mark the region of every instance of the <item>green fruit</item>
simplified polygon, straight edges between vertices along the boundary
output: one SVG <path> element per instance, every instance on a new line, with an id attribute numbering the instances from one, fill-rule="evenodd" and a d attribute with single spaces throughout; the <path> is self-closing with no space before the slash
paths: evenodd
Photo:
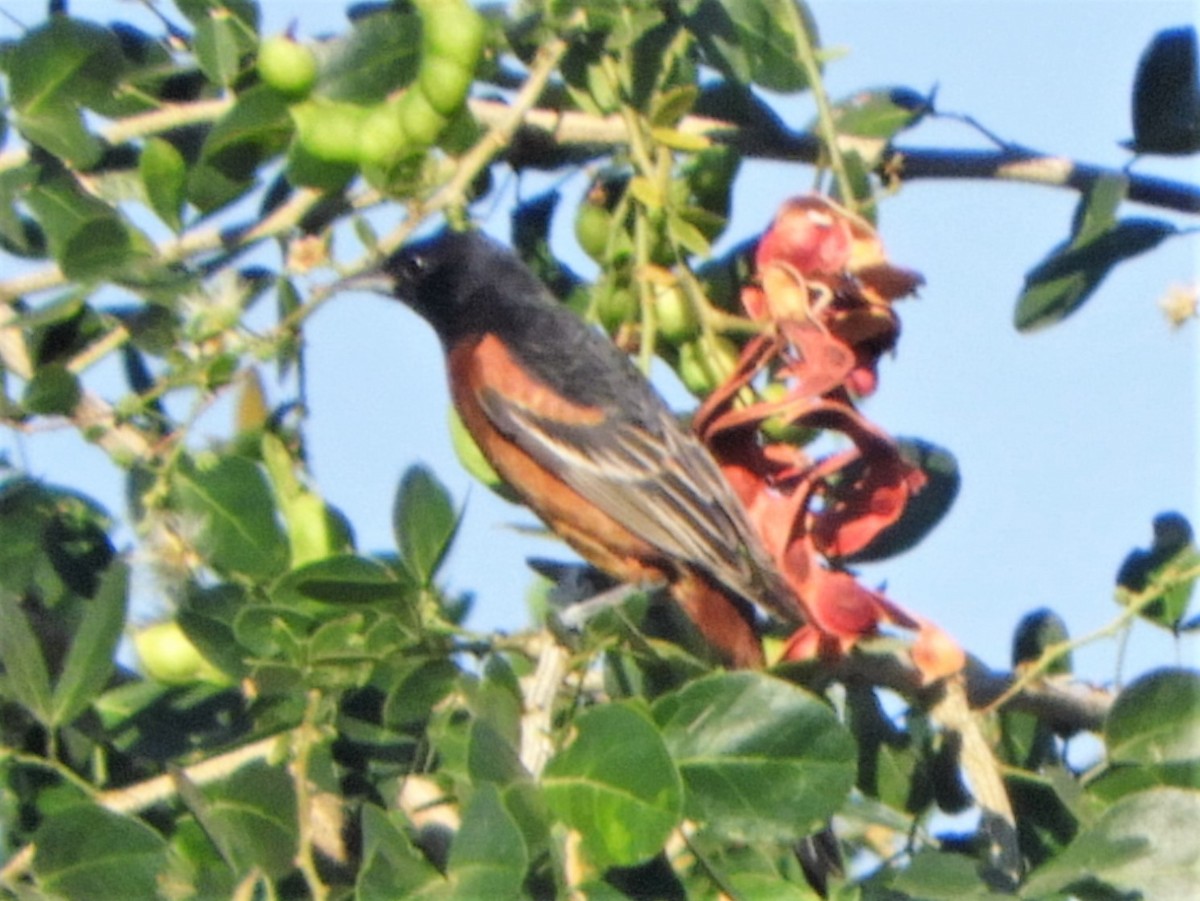
<path id="1" fill-rule="evenodd" d="M 657 332 L 668 343 L 678 345 L 690 340 L 698 334 L 700 327 L 699 317 L 692 301 L 678 285 L 654 289 L 654 309 Z"/>
<path id="2" fill-rule="evenodd" d="M 686 388 L 694 394 L 704 396 L 711 392 L 715 385 L 711 375 L 703 361 L 703 352 L 699 341 L 693 341 L 679 347 L 677 372 Z"/>
<path id="3" fill-rule="evenodd" d="M 482 52 L 486 37 L 486 23 L 476 10 L 465 0 L 415 0 L 414 4 L 421 16 L 423 32 L 422 42 L 423 64 L 431 57 L 440 57 L 454 60 L 473 73 Z"/>
<path id="4" fill-rule="evenodd" d="M 581 248 L 590 258 L 599 263 L 605 262 L 612 216 L 603 205 L 590 202 L 586 200 L 577 208 L 574 226 L 575 236 Z"/>
<path id="5" fill-rule="evenodd" d="M 422 59 L 418 75 L 418 86 L 429 102 L 433 109 L 443 116 L 450 117 L 462 106 L 474 78 L 474 68 L 467 68 L 458 60 L 448 57 L 428 55 Z"/>
<path id="6" fill-rule="evenodd" d="M 681 380 L 688 389 L 699 396 L 707 395 L 724 382 L 736 370 L 739 354 L 736 346 L 728 339 L 721 336 L 711 335 L 682 344 L 679 348 L 679 359 L 677 371 Z"/>
<path id="7" fill-rule="evenodd" d="M 737 345 L 729 339 L 720 335 L 711 335 L 706 339 L 702 339 L 706 353 L 705 360 L 718 386 L 731 377 L 737 368 L 740 355 L 740 351 Z"/>
<path id="8" fill-rule="evenodd" d="M 176 621 L 164 621 L 140 628 L 133 635 L 133 641 L 143 672 L 151 678 L 164 684 L 177 685 L 205 682 L 220 684 L 230 684 L 232 680 L 209 662 L 194 645 Z"/>
<path id="9" fill-rule="evenodd" d="M 294 100 L 306 98 L 316 83 L 318 70 L 316 57 L 310 49 L 285 35 L 278 35 L 266 39 L 260 46 L 257 64 L 258 71 L 263 83 L 285 97 Z"/>
<path id="10" fill-rule="evenodd" d="M 432 146 L 449 120 L 435 109 L 423 92 L 411 86 L 401 97 L 398 102 L 399 117 L 403 130 L 409 138 L 410 146 L 414 148 L 422 148 Z"/>
<path id="11" fill-rule="evenodd" d="M 760 431 L 769 440 L 798 446 L 807 443 L 813 436 L 813 430 L 802 427 L 789 422 L 780 414 L 775 414 L 764 420 L 760 426 Z M 771 382 L 764 387 L 761 393 L 762 399 L 769 402 L 782 400 L 788 393 L 786 386 L 777 382 Z"/>
<path id="12" fill-rule="evenodd" d="M 366 108 L 345 102 L 311 99 L 293 106 L 289 110 L 297 128 L 297 141 L 316 159 L 328 162 L 357 163 L 360 155 L 360 132 L 369 112 Z"/>
<path id="13" fill-rule="evenodd" d="M 625 323 L 633 321 L 638 316 L 639 306 L 635 293 L 626 285 L 615 285 L 607 281 L 596 286 L 595 305 L 595 315 L 606 330 L 612 332 Z"/>
<path id="14" fill-rule="evenodd" d="M 386 168 L 397 162 L 406 155 L 411 143 L 402 123 L 399 102 L 385 102 L 371 109 L 364 119 L 359 132 L 359 161 L 365 165 L 376 165 Z"/>

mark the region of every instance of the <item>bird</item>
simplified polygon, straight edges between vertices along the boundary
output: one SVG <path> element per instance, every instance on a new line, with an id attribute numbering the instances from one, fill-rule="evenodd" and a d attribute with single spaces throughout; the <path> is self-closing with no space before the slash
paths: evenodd
<path id="1" fill-rule="evenodd" d="M 799 606 L 759 538 L 747 514 L 709 451 L 678 419 L 632 361 L 608 337 L 558 301 L 513 252 L 480 232 L 445 230 L 399 248 L 373 270 L 351 279 L 351 287 L 368 289 L 403 301 L 431 325 L 443 347 L 452 403 L 485 457 L 525 504 L 584 559 L 620 583 L 664 586 L 723 664 L 735 668 L 762 666 L 761 617 L 773 617 L 795 625 L 803 621 Z"/>

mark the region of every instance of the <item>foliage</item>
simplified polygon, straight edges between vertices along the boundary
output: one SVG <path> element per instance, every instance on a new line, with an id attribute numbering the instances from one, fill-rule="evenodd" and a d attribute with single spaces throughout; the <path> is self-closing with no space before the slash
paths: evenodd
<path id="1" fill-rule="evenodd" d="M 810 848 L 831 817 L 848 869 L 812 879 L 838 898 L 1179 898 L 1196 882 L 1200 807 L 1200 674 L 1179 668 L 1146 673 L 1098 706 L 1071 693 L 1066 630 L 1040 613 L 1019 634 L 1012 678 L 974 666 L 945 680 L 874 629 L 879 621 L 925 626 L 870 592 L 872 618 L 837 655 L 796 653 L 766 672 L 720 672 L 657 596 L 627 591 L 619 603 L 555 607 L 538 633 L 476 636 L 462 626 L 471 598 L 448 593 L 438 578 L 462 511 L 429 470 L 408 471 L 395 493 L 393 550 L 368 552 L 305 472 L 303 323 L 329 292 L 300 293 L 295 277 L 313 270 L 354 271 L 440 215 L 462 220 L 503 169 L 591 167 L 595 178 L 574 211 L 580 243 L 603 267 L 589 285 L 553 255 L 547 227 L 560 195 L 548 191 L 514 212 L 514 247 L 561 297 L 648 365 L 657 355 L 706 403 L 696 426 L 752 461 L 763 485 L 779 452 L 801 459 L 821 431 L 849 434 L 858 454 L 814 459 L 795 496 L 823 500 L 788 525 L 780 554 L 803 551 L 795 585 L 857 586 L 848 567 L 915 546 L 952 504 L 959 480 L 951 453 L 925 440 L 881 436 L 853 404 L 875 386 L 874 359 L 899 337 L 890 302 L 914 274 L 886 267 L 873 229 L 897 134 L 936 112 L 933 97 L 888 87 L 835 103 L 824 95 L 817 23 L 793 0 L 531 3 L 479 13 L 461 0 L 353 6 L 345 32 L 310 44 L 262 32 L 250 0 L 178 0 L 159 35 L 57 13 L 0 50 L 7 150 L 0 155 L 0 250 L 26 267 L 0 283 L 0 410 L 15 429 L 64 418 L 126 474 L 134 552 L 117 552 L 115 518 L 78 490 L 8 472 L 0 491 L 0 891 L 17 898 L 263 897 L 290 898 L 813 897 Z M 805 268 L 776 248 L 706 259 L 725 224 L 742 154 L 784 137 L 820 169 L 830 200 L 807 198 L 800 208 L 838 222 L 847 256 Z M 1052 325 L 1081 306 L 1113 267 L 1183 232 L 1165 221 L 1117 217 L 1136 175 L 1110 173 L 1087 183 L 1068 239 L 1030 272 L 1015 317 L 1020 329 Z M 1178 633 L 1197 627 L 1187 614 L 1199 563 L 1189 524 L 1165 513 L 1149 550 L 1133 552 L 1118 578 L 1119 626 L 1140 619 Z M 1137 152 L 1195 152 L 1195 31 L 1174 29 L 1149 47 L 1134 90 Z M 151 569 L 174 617 L 135 633 L 138 667 L 119 656 L 135 565 Z M 820 114 L 806 143 L 786 133 L 756 91 L 813 92 Z M 204 448 L 188 433 L 192 412 L 228 394 L 237 396 L 237 432 Z M 1083 774 L 1066 764 L 1062 742 L 1081 730 L 1098 735 L 1102 759 Z M 106 398 L 93 383 L 91 364 L 119 358 L 129 390 Z M 388 202 L 407 211 L 396 232 L 379 238 L 361 211 Z M 292 398 L 268 409 L 261 382 L 269 364 Z M 244 264 L 244 251 L 278 240 L 280 267 Z M 460 427 L 457 446 L 483 481 L 496 480 Z M 972 834 L 947 834 L 943 813 L 978 813 Z M 333 237 L 363 245 L 366 261 L 333 259 Z M 766 342 L 762 321 L 774 321 L 793 344 Z M 846 349 L 838 368 L 812 351 Z M 951 702 L 967 695 L 977 709 L 962 717 Z M 539 129 L 537 105 L 561 130 Z M 789 280 L 765 275 L 778 256 Z"/>

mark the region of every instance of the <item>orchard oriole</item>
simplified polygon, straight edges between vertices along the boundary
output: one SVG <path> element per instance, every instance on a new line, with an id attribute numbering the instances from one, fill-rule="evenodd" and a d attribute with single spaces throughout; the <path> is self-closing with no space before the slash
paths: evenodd
<path id="1" fill-rule="evenodd" d="M 407 246 L 390 256 L 376 273 L 350 281 L 394 296 L 409 305 L 432 325 L 444 346 L 452 400 L 479 448 L 522 500 L 554 531 L 592 564 L 624 583 L 665 583 L 674 599 L 728 666 L 759 666 L 764 659 L 754 620 L 754 604 L 794 625 L 800 618 L 798 607 L 757 536 L 739 502 L 705 447 L 683 427 L 632 362 L 605 336 L 557 301 L 515 254 L 480 234 L 447 232 Z"/>

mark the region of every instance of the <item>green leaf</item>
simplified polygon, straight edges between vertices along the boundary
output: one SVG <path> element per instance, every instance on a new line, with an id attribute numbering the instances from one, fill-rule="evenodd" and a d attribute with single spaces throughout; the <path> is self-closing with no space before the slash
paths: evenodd
<path id="1" fill-rule="evenodd" d="M 70 415 L 74 410 L 82 395 L 82 389 L 77 376 L 63 365 L 55 364 L 39 367 L 26 386 L 22 396 L 22 405 L 31 413 L 41 415 Z"/>
<path id="2" fill-rule="evenodd" d="M 221 857 L 195 818 L 185 818 L 176 822 L 169 840 L 168 872 L 160 878 L 163 885 L 186 887 L 185 891 L 190 891 L 193 898 L 236 898 L 238 890 L 238 876 Z"/>
<path id="3" fill-rule="evenodd" d="M 184 16 L 197 27 L 207 18 L 216 12 L 233 19 L 237 23 L 244 38 L 248 41 L 256 35 L 259 29 L 260 9 L 257 0 L 176 0 L 175 5 Z"/>
<path id="4" fill-rule="evenodd" d="M 85 223 L 70 235 L 58 260 L 65 276 L 74 281 L 90 281 L 119 277 L 124 271 L 154 259 L 155 252 L 148 238 L 119 217 L 112 216 L 93 219 Z"/>
<path id="5" fill-rule="evenodd" d="M 379 9 L 370 14 L 355 18 L 353 32 L 323 45 L 316 93 L 327 98 L 370 105 L 381 101 L 397 88 L 412 82 L 419 68 L 422 31 L 418 17 L 414 13 L 397 11 L 393 9 Z"/>
<path id="6" fill-rule="evenodd" d="M 1017 303 L 1014 319 L 1017 328 L 1022 331 L 1031 331 L 1060 321 L 1081 307 L 1117 263 L 1154 248 L 1166 238 L 1178 232 L 1175 226 L 1165 221 L 1133 218 L 1116 221 L 1115 211 L 1126 190 L 1127 182 L 1121 175 L 1100 178 L 1081 199 L 1075 214 L 1071 238 L 1026 274 L 1024 290 Z"/>
<path id="7" fill-rule="evenodd" d="M 454 510 L 449 493 L 431 470 L 421 466 L 413 466 L 402 477 L 393 508 L 393 527 L 399 551 L 408 570 L 415 580 L 424 587 L 430 586 L 458 528 L 459 516 Z"/>
<path id="8" fill-rule="evenodd" d="M 711 243 L 702 230 L 695 225 L 677 211 L 668 209 L 666 225 L 669 238 L 690 253 L 697 256 L 707 256 L 711 251 Z M 697 209 L 697 213 L 704 213 Z"/>
<path id="9" fill-rule="evenodd" d="M 547 804 L 558 818 L 581 833 L 584 853 L 597 867 L 628 866 L 657 854 L 679 821 L 683 798 L 682 783 L 659 732 L 641 706 L 631 702 L 617 702 L 585 711 L 575 721 L 575 740 L 548 762 L 542 781 Z"/>
<path id="10" fill-rule="evenodd" d="M 1088 795 L 1110 804 L 1127 795 L 1157 787 L 1176 787 L 1200 791 L 1200 759 L 1161 764 L 1121 764 L 1110 766 L 1087 786 Z"/>
<path id="11" fill-rule="evenodd" d="M 65 725 L 82 713 L 105 688 L 113 671 L 115 651 L 121 636 L 126 614 L 129 572 L 122 562 L 109 567 L 101 579 L 98 591 L 82 605 L 83 615 L 66 656 L 61 674 L 54 688 L 51 711 L 52 725 Z"/>
<path id="12" fill-rule="evenodd" d="M 114 552 L 107 536 L 108 519 L 104 511 L 91 500 L 77 493 L 23 478 L 14 478 L 0 485 L 0 584 L 7 586 L 19 597 L 30 596 L 56 609 L 60 619 L 66 610 L 75 610 L 74 604 L 94 594 L 101 575 L 113 558 Z"/>
<path id="13" fill-rule="evenodd" d="M 1126 146 L 1138 153 L 1187 154 L 1200 152 L 1200 74 L 1198 70 L 1197 32 L 1193 25 L 1159 31 L 1153 38 L 1140 59 L 1133 89 L 1132 110 L 1134 139 Z"/>
<path id="14" fill-rule="evenodd" d="M 1037 866 L 1057 856 L 1077 835 L 1079 828 L 1079 815 L 1073 810 L 1073 806 L 1084 807 L 1080 802 L 1080 790 L 1076 775 L 1057 765 L 1048 766 L 1044 758 L 1038 765 L 1041 769 L 1038 776 L 1020 774 L 1014 769 L 1005 781 L 1016 819 L 1017 837 L 1020 850 L 1030 868 Z"/>
<path id="15" fill-rule="evenodd" d="M 856 753 L 853 739 L 826 704 L 788 682 L 759 673 L 719 673 L 694 681 L 654 704 L 654 716 L 687 787 L 686 808 L 688 817 L 714 824 L 733 835 L 755 841 L 765 837 L 798 837 L 818 828 L 842 805 L 854 783 Z"/>
<path id="16" fill-rule="evenodd" d="M 54 15 L 38 26 L 28 31 L 12 49 L 6 68 L 12 104 L 19 114 L 35 116 L 76 106 L 92 107 L 108 99 L 124 68 L 124 58 L 117 40 L 110 30 L 91 23 L 61 15 Z"/>
<path id="17" fill-rule="evenodd" d="M 909 865 L 899 873 L 889 887 L 902 892 L 908 897 L 918 898 L 922 901 L 956 901 L 970 899 L 974 901 L 985 901 L 991 899 L 1001 901 L 1012 896 L 990 892 L 979 871 L 981 866 L 970 858 L 961 854 L 935 851 L 930 849 L 916 854 Z"/>
<path id="18" fill-rule="evenodd" d="M 310 659 L 314 664 L 361 661 L 368 659 L 372 656 L 366 648 L 366 637 L 365 618 L 362 613 L 354 613 L 322 623 L 314 632 L 309 642 L 309 651 Z"/>
<path id="19" fill-rule="evenodd" d="M 87 804 L 76 804 L 48 815 L 35 836 L 36 852 L 31 865 L 39 887 L 50 895 L 70 901 L 101 901 L 105 899 L 152 898 L 159 896 L 159 878 L 167 865 L 166 842 L 159 834 L 139 820 Z"/>
<path id="20" fill-rule="evenodd" d="M 250 190 L 257 182 L 262 164 L 268 159 L 283 152 L 294 130 L 285 100 L 267 86 L 258 86 L 240 94 L 234 106 L 213 125 L 202 146 L 199 160 L 188 172 L 187 199 L 202 212 L 209 213 L 231 202 Z"/>
<path id="21" fill-rule="evenodd" d="M 0 173 L 0 248 L 9 253 L 26 258 L 41 258 L 45 256 L 47 248 L 46 234 L 40 225 L 18 209 L 17 202 L 32 185 L 34 178 L 33 166 L 23 166 Z M 0 134 L 4 130 L 0 124 Z"/>
<path id="22" fill-rule="evenodd" d="M 196 26 L 193 45 L 200 68 L 210 81 L 223 87 L 229 87 L 240 73 L 242 56 L 249 48 L 243 38 L 244 32 L 240 23 L 223 9 L 214 9 L 207 18 L 200 19 Z"/>
<path id="23" fill-rule="evenodd" d="M 451 847 L 447 870 L 453 888 L 448 897 L 466 901 L 485 898 L 519 898 L 528 860 L 527 848 L 517 824 L 502 802 L 498 789 L 493 785 L 485 783 L 476 787 L 462 813 L 462 822 Z"/>
<path id="24" fill-rule="evenodd" d="M 1048 648 L 1068 641 L 1070 637 L 1066 623 L 1059 614 L 1048 608 L 1040 608 L 1025 615 L 1014 630 L 1011 659 L 1014 668 L 1037 661 Z M 1046 672 L 1056 675 L 1070 673 L 1072 669 L 1072 655 L 1068 652 L 1057 659 Z"/>
<path id="25" fill-rule="evenodd" d="M 252 461 L 237 457 L 221 457 L 211 465 L 202 467 L 187 461 L 177 469 L 174 488 L 181 508 L 197 518 L 202 528 L 197 544 L 212 567 L 221 573 L 245 577 L 258 582 L 265 582 L 282 572 L 287 563 L 288 553 L 286 538 L 275 516 L 274 500 L 262 471 Z"/>
<path id="26" fill-rule="evenodd" d="M 363 853 L 355 885 L 357 898 L 361 901 L 394 901 L 398 898 L 411 898 L 427 894 L 426 890 L 444 888 L 447 881 L 412 844 L 400 821 L 400 814 L 389 814 L 371 804 L 363 804 L 361 812 Z"/>
<path id="27" fill-rule="evenodd" d="M 182 210 L 186 198 L 187 166 L 182 155 L 172 143 L 160 138 L 151 138 L 146 141 L 139 159 L 139 173 L 150 207 L 173 231 L 178 232 L 182 227 Z"/>
<path id="28" fill-rule="evenodd" d="M 1160 788 L 1129 795 L 1108 809 L 1095 824 L 1083 832 L 1056 858 L 1034 871 L 1024 886 L 1024 897 L 1037 898 L 1060 892 L 1069 892 L 1073 886 L 1100 880 L 1116 889 L 1149 901 L 1190 898 L 1200 881 L 1200 856 L 1197 852 L 1196 824 L 1200 822 L 1200 793 L 1176 788 Z"/>
<path id="29" fill-rule="evenodd" d="M 453 691 L 458 682 L 461 672 L 451 660 L 440 656 L 421 658 L 408 655 L 397 664 L 395 673 L 389 681 L 381 719 L 385 726 L 399 730 L 408 729 L 429 719 L 435 706 Z"/>
<path id="30" fill-rule="evenodd" d="M 675 86 L 654 97 L 648 119 L 654 128 L 673 128 L 691 110 L 699 96 L 699 87 L 695 84 L 684 84 Z"/>
<path id="31" fill-rule="evenodd" d="M 1183 628 L 1182 622 L 1188 610 L 1197 579 L 1195 574 L 1200 566 L 1200 556 L 1193 539 L 1193 530 L 1187 518 L 1175 511 L 1164 511 L 1153 519 L 1153 538 L 1150 548 L 1134 548 L 1124 559 L 1117 573 L 1117 601 L 1123 604 L 1139 603 L 1139 616 L 1158 626 L 1177 632 Z"/>
<path id="32" fill-rule="evenodd" d="M 201 605 L 198 611 L 192 602 L 192 609 L 181 609 L 177 614 L 176 619 L 186 637 L 197 649 L 201 655 L 222 673 L 240 677 L 246 673 L 245 650 L 235 639 L 232 623 L 236 615 L 236 609 L 241 609 L 245 602 L 244 594 L 230 584 L 211 589 L 209 593 L 217 593 L 225 589 L 231 589 L 230 593 L 238 598 L 237 608 L 212 614 Z"/>
<path id="33" fill-rule="evenodd" d="M 1105 724 L 1105 740 L 1110 760 L 1117 763 L 1156 764 L 1200 759 L 1200 674 L 1193 670 L 1159 669 L 1143 676 L 1119 693 Z"/>
<path id="34" fill-rule="evenodd" d="M 194 811 L 211 838 L 235 869 L 243 873 L 257 866 L 272 878 L 279 878 L 292 870 L 297 841 L 296 800 L 291 779 L 285 769 L 259 761 L 244 766 L 226 779 L 205 788 L 202 808 Z"/>
<path id="35" fill-rule="evenodd" d="M 13 48 L 7 63 L 8 82 L 20 130 L 29 141 L 81 169 L 93 167 L 103 153 L 103 145 L 86 127 L 82 113 L 84 107 L 102 107 L 109 99 L 126 62 L 112 32 L 100 26 L 63 16 L 52 16 L 46 22 L 29 31 Z"/>
<path id="36" fill-rule="evenodd" d="M 88 130 L 82 111 L 75 106 L 47 106 L 36 112 L 18 113 L 17 122 L 18 128 L 26 140 L 63 160 L 76 169 L 86 170 L 96 165 L 103 156 L 104 146 L 100 139 Z"/>
<path id="37" fill-rule="evenodd" d="M 517 748 L 490 722 L 476 718 L 472 720 L 467 743 L 467 761 L 468 773 L 475 784 L 495 783 L 505 785 L 528 775 L 520 761 Z"/>
<path id="38" fill-rule="evenodd" d="M 816 26 L 806 6 L 793 0 L 689 0 L 681 4 L 681 10 L 687 17 L 687 27 L 695 35 L 707 62 L 742 83 L 754 83 L 773 91 L 794 92 L 808 87 L 806 73 L 797 58 L 796 48 L 799 37 L 791 27 L 793 7 L 816 42 Z"/>
<path id="39" fill-rule="evenodd" d="M 248 604 L 236 614 L 233 623 L 233 632 L 237 642 L 258 656 L 264 658 L 282 657 L 289 662 L 298 663 L 303 658 L 301 642 L 314 626 L 314 618 L 294 609 L 274 604 Z"/>
<path id="40" fill-rule="evenodd" d="M 272 599 L 276 604 L 316 612 L 320 610 L 311 603 L 355 605 L 402 605 L 411 587 L 398 579 L 388 568 L 372 559 L 347 554 L 327 557 L 288 572 L 271 591 Z"/>
<path id="41" fill-rule="evenodd" d="M 924 730 L 912 728 L 921 721 L 914 719 L 905 731 L 895 724 L 884 710 L 877 692 L 866 686 L 848 686 L 845 704 L 845 718 L 858 746 L 857 763 L 857 786 L 867 796 L 878 800 L 896 811 L 923 812 L 932 802 L 932 787 L 927 768 L 924 764 L 925 744 L 913 734 Z"/>
<path id="42" fill-rule="evenodd" d="M 900 455 L 908 463 L 918 468 L 925 477 L 926 483 L 918 492 L 909 498 L 898 520 L 883 530 L 865 547 L 853 554 L 840 558 L 843 562 L 852 564 L 877 561 L 898 555 L 914 547 L 928 535 L 945 517 L 957 496 L 961 483 L 961 478 L 956 459 L 950 451 L 924 439 L 902 437 L 897 439 Z M 846 479 L 852 480 L 856 472 L 863 468 L 856 460 L 844 470 Z"/>
<path id="43" fill-rule="evenodd" d="M 3 665 L 4 679 L 0 684 L 5 694 L 27 709 L 41 724 L 48 725 L 52 722 L 52 697 L 50 677 L 40 642 L 21 606 L 19 599 L 4 587 L 0 592 L 0 620 L 4 624 L 0 631 L 0 661 Z"/>
<path id="44" fill-rule="evenodd" d="M 521 721 L 525 713 L 525 702 L 519 679 L 506 659 L 498 655 L 490 655 L 484 666 L 483 676 L 470 700 L 471 709 L 474 715 L 491 723 L 510 745 L 515 747 L 520 741 Z"/>
<path id="45" fill-rule="evenodd" d="M 833 106 L 832 113 L 836 131 L 840 135 L 889 140 L 901 131 L 915 125 L 932 110 L 932 100 L 907 87 L 887 87 L 861 91 Z M 810 130 L 816 130 L 816 122 L 810 125 Z"/>
<path id="46" fill-rule="evenodd" d="M 85 350 L 90 344 L 103 336 L 107 329 L 100 315 L 87 304 L 85 291 L 75 290 L 51 301 L 34 312 L 22 317 L 22 324 L 28 328 L 30 352 L 37 367 L 55 363 L 68 364 L 71 358 Z"/>
<path id="47" fill-rule="evenodd" d="M 83 189 L 72 176 L 63 171 L 40 179 L 23 197 L 46 233 L 53 254 L 66 276 L 73 281 L 88 281 L 117 275 L 124 269 L 156 255 L 153 245 L 146 236 L 126 222 L 119 212 Z"/>

